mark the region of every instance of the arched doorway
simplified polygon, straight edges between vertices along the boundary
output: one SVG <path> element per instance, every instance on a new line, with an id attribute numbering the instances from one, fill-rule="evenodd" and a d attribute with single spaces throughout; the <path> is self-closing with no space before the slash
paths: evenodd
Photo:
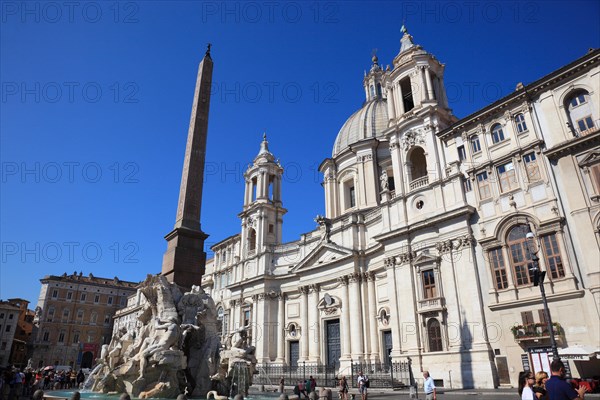
<path id="1" fill-rule="evenodd" d="M 89 351 L 85 352 L 84 352 L 82 357 L 81 368 L 91 368 L 93 363 L 93 353 Z"/>

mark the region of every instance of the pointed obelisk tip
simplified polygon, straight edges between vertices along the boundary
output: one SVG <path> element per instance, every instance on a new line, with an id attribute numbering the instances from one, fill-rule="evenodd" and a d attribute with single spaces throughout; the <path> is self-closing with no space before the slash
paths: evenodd
<path id="1" fill-rule="evenodd" d="M 205 55 L 205 57 L 209 57 L 210 59 L 211 55 L 210 57 L 210 52 L 212 44 L 211 43 L 207 43 L 207 49 Z"/>
<path id="2" fill-rule="evenodd" d="M 263 141 L 266 141 L 267 137 L 267 135 L 265 131 L 263 134 Z"/>

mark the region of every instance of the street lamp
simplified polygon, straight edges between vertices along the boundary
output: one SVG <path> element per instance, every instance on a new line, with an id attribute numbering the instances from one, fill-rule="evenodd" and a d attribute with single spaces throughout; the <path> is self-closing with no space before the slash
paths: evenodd
<path id="1" fill-rule="evenodd" d="M 560 360 L 556 343 L 551 316 L 546 297 L 544 285 L 544 279 L 547 271 L 541 271 L 539 265 L 539 258 L 537 255 L 539 248 L 537 245 L 536 238 L 531 229 L 531 227 L 528 223 L 528 231 L 526 234 L 526 241 L 533 265 L 530 269 L 534 274 L 534 286 L 539 286 L 543 304 L 545 317 L 550 338 L 553 357 L 553 360 Z"/>

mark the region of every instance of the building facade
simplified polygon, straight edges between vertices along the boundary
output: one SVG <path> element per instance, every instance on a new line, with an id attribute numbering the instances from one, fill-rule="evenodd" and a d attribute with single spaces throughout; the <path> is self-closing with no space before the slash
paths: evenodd
<path id="1" fill-rule="evenodd" d="M 247 324 L 259 362 L 322 364 L 335 365 L 348 375 L 351 361 L 385 362 L 411 360 L 414 371 L 427 370 L 446 387 L 494 387 L 516 384 L 517 373 L 525 368 L 548 370 L 549 337 L 539 289 L 533 283 L 533 259 L 538 256 L 540 268 L 547 272 L 545 286 L 558 345 L 574 376 L 585 376 L 598 368 L 600 345 L 600 144 L 599 51 L 594 51 L 529 85 L 518 85 L 515 92 L 459 121 L 450 111 L 444 87 L 444 65 L 420 46 L 404 29 L 400 50 L 391 67 L 381 68 L 376 57 L 364 77 L 365 103 L 349 118 L 335 137 L 332 156 L 321 163 L 326 215 L 316 217 L 316 229 L 289 243 L 281 243 L 282 222 L 286 212 L 281 178 L 283 171 L 264 138 L 257 156 L 244 175 L 245 181 L 240 233 L 212 245 L 214 257 L 208 260 L 202 286 L 215 299 L 224 334 Z"/>
<path id="2" fill-rule="evenodd" d="M 136 292 L 137 283 L 120 280 L 116 277 L 112 279 L 74 273 L 70 276 L 65 273 L 61 276 L 47 276 L 41 279 L 42 286 L 35 313 L 34 323 L 36 327 L 33 342 L 32 366 L 36 368 L 48 365 L 69 365 L 75 368 L 90 368 L 100 354 L 101 346 L 110 342 L 112 336 L 113 320 L 116 311 L 127 305 L 127 298 Z"/>
<path id="3" fill-rule="evenodd" d="M 9 363 L 11 352 L 14 342 L 15 332 L 17 332 L 18 324 L 20 313 L 20 308 L 8 301 L 0 301 L 0 367 L 5 367 L 11 364 Z"/>
<path id="4" fill-rule="evenodd" d="M 11 349 L 9 363 L 17 367 L 21 368 L 26 366 L 32 349 L 31 344 L 31 338 L 33 327 L 34 311 L 29 309 L 28 310 L 29 301 L 19 298 L 8 299 L 9 303 L 19 308 L 19 316 L 14 336 L 13 344 Z"/>

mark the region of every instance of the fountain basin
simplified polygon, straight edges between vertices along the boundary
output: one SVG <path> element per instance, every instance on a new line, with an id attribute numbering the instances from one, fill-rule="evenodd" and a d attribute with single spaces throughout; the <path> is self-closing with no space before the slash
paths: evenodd
<path id="1" fill-rule="evenodd" d="M 121 394 L 108 394 L 86 391 L 82 391 L 80 394 L 81 399 L 98 400 L 118 400 Z M 59 390 L 55 391 L 48 391 L 44 393 L 44 398 L 50 400 L 70 400 L 75 391 L 71 390 Z M 274 400 L 279 398 L 280 393 L 251 393 L 244 399 L 251 400 Z M 173 400 L 171 399 L 155 399 L 158 400 Z M 190 399 L 194 399 L 193 397 L 189 397 Z"/>

